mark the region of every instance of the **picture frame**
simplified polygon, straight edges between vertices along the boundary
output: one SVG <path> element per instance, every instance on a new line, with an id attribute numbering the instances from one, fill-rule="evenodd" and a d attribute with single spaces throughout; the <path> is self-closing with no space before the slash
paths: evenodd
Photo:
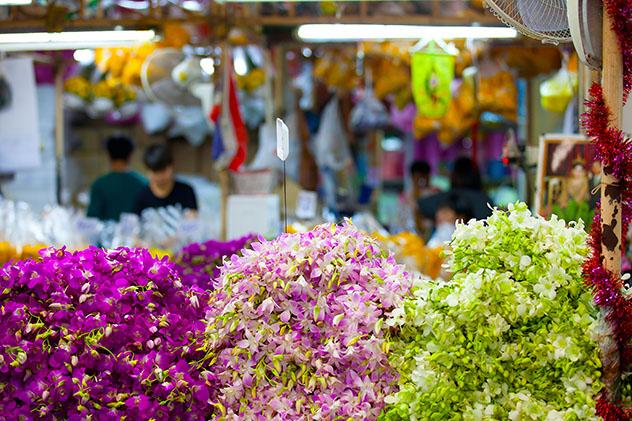
<path id="1" fill-rule="evenodd" d="M 553 134 L 546 134 L 540 137 L 539 148 L 539 156 L 537 170 L 535 210 L 538 214 L 547 217 L 551 215 L 554 206 L 565 208 L 569 200 L 584 201 L 594 205 L 594 196 L 592 192 L 599 183 L 601 169 L 599 161 L 595 157 L 595 149 L 588 137 L 581 135 Z"/>

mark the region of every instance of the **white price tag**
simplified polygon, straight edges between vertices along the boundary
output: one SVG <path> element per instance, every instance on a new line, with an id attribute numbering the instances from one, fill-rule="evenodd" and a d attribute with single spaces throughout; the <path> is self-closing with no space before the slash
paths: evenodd
<path id="1" fill-rule="evenodd" d="M 277 155 L 282 161 L 286 161 L 288 157 L 289 153 L 289 130 L 286 124 L 281 119 L 277 118 L 276 123 L 277 131 L 276 129 L 277 141 Z"/>

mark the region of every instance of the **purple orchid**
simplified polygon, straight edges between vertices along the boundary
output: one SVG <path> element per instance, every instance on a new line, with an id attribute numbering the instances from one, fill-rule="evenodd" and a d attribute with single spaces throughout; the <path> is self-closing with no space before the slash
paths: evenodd
<path id="1" fill-rule="evenodd" d="M 166 259 L 156 260 L 147 250 L 121 249 L 106 251 L 96 248 L 90 248 L 79 252 L 51 249 L 43 250 L 38 261 L 23 261 L 4 267 L 0 272 L 0 401 L 0 414 L 9 414 L 13 417 L 80 420 L 90 415 L 95 420 L 119 419 L 124 416 L 130 419 L 163 419 L 174 417 L 185 419 L 203 419 L 211 417 L 215 411 L 209 400 L 211 394 L 207 380 L 196 367 L 203 355 L 198 351 L 205 328 L 204 317 L 207 311 L 208 293 L 196 287 L 183 287 L 173 264 Z"/>
<path id="2" fill-rule="evenodd" d="M 401 303 L 411 287 L 412 277 L 379 247 L 375 240 L 358 232 L 349 222 L 341 226 L 324 225 L 304 234 L 284 235 L 273 241 L 255 242 L 239 256 L 234 255 L 223 265 L 207 316 L 208 324 L 205 347 L 210 366 L 211 399 L 220 412 L 230 419 L 377 419 L 384 404 L 384 397 L 397 391 L 398 374 L 389 364 L 387 356 L 389 336 L 387 329 L 381 327 L 386 314 Z"/>

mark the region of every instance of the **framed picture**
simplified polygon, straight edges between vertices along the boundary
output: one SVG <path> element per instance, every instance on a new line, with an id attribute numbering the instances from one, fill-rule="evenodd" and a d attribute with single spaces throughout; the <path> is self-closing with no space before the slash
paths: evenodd
<path id="1" fill-rule="evenodd" d="M 540 215 L 549 216 L 555 208 L 566 208 L 571 202 L 594 205 L 594 198 L 591 192 L 600 183 L 599 179 L 601 171 L 600 163 L 596 160 L 594 147 L 587 137 L 579 135 L 547 134 L 540 138 L 537 178 L 536 210 Z"/>

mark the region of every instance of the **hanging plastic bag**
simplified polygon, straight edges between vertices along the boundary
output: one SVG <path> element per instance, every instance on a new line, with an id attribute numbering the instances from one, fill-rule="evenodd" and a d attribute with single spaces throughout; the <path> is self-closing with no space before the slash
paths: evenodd
<path id="1" fill-rule="evenodd" d="M 201 107 L 195 106 L 189 107 L 176 107 L 174 113 L 174 124 L 168 132 L 169 137 L 176 137 L 181 136 L 185 138 L 192 146 L 196 147 L 202 145 L 210 131 L 207 119 L 202 110 Z"/>
<path id="2" fill-rule="evenodd" d="M 249 166 L 249 170 L 273 169 L 277 169 L 281 166 L 281 162 L 276 155 L 276 126 L 274 122 L 270 121 L 260 126 L 259 131 L 259 145 L 255 157 Z"/>
<path id="3" fill-rule="evenodd" d="M 240 111 L 243 118 L 244 122 L 248 128 L 253 129 L 257 128 L 265 120 L 265 114 L 266 100 L 263 92 L 260 88 L 260 90 L 249 93 L 245 91 L 238 91 L 237 95 L 239 99 Z"/>
<path id="4" fill-rule="evenodd" d="M 326 106 L 323 113 L 319 130 L 314 139 L 314 150 L 317 163 L 320 168 L 329 168 L 338 171 L 344 168 L 348 163 L 351 158 L 351 154 L 346 132 L 344 130 L 338 98 L 334 97 Z"/>
<path id="5" fill-rule="evenodd" d="M 167 107 L 161 103 L 146 103 L 142 105 L 141 116 L 141 120 L 146 133 L 149 134 L 155 134 L 164 131 L 169 125 L 172 119 L 171 113 Z"/>
<path id="6" fill-rule="evenodd" d="M 389 116 L 387 111 L 383 104 L 375 96 L 371 88 L 365 90 L 365 95 L 354 107 L 351 112 L 350 119 L 350 126 L 353 131 L 357 133 L 364 133 L 368 131 L 385 127 L 389 122 Z"/>
<path id="7" fill-rule="evenodd" d="M 543 82 L 540 86 L 541 105 L 546 110 L 552 112 L 560 113 L 564 112 L 574 95 L 575 88 L 574 77 L 564 66 L 551 78 Z"/>

